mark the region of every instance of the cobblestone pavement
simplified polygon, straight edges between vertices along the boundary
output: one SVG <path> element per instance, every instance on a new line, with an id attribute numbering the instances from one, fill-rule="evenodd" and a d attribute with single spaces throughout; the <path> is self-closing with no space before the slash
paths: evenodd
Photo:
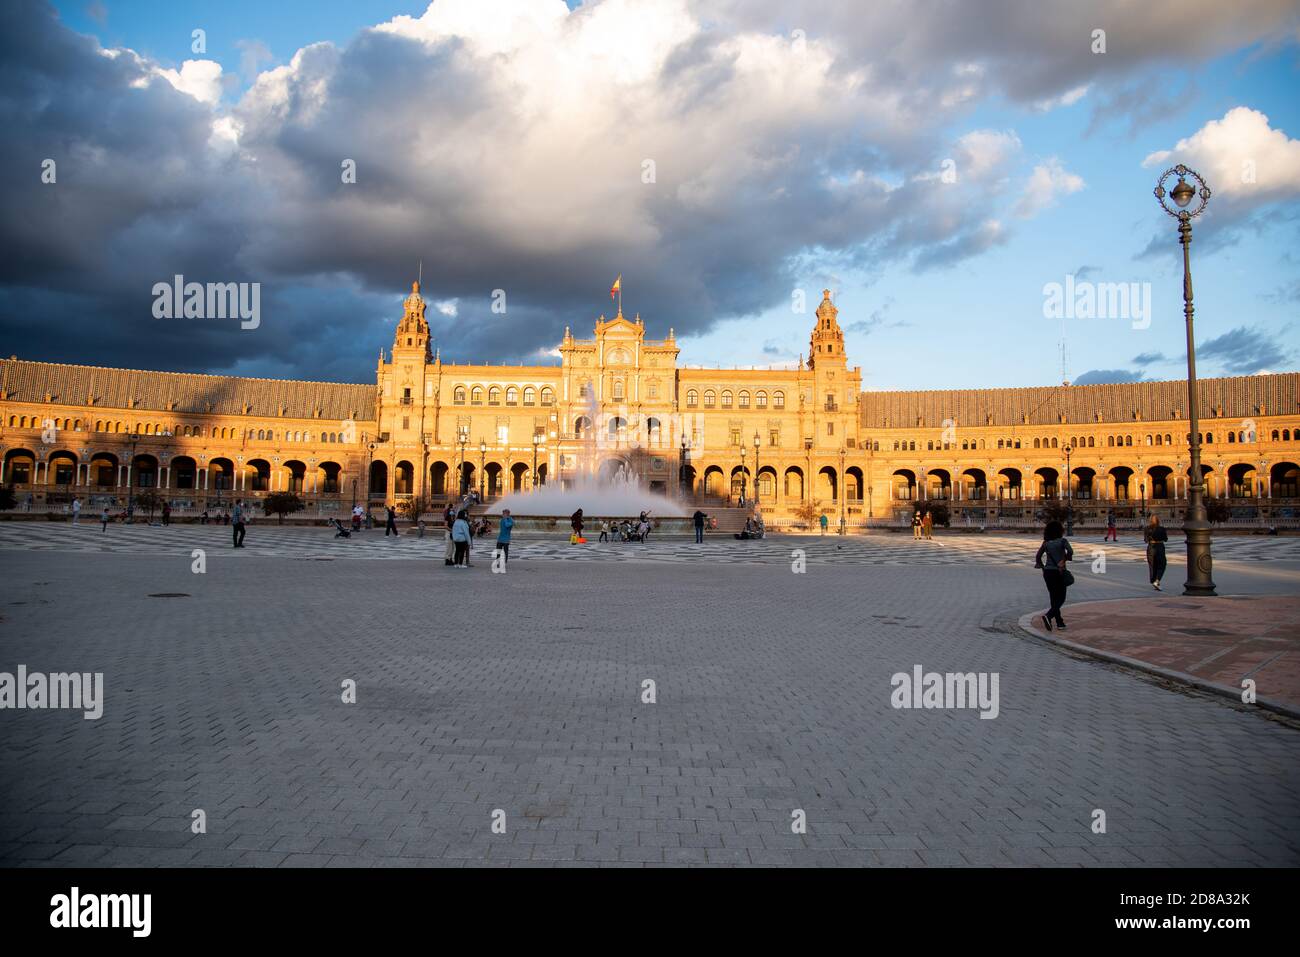
<path id="1" fill-rule="evenodd" d="M 709 536 L 698 546 L 691 538 L 652 535 L 646 543 L 600 543 L 593 537 L 586 546 L 568 545 L 566 531 L 549 534 L 520 533 L 511 547 L 512 559 L 584 561 L 741 561 L 788 565 L 793 547 L 804 549 L 810 559 L 859 564 L 1022 564 L 1032 557 L 1038 543 L 1034 535 L 939 533 L 933 541 L 916 541 L 907 533 L 874 533 L 864 536 L 774 535 L 762 540 L 740 542 L 729 536 Z M 112 524 L 105 533 L 97 522 L 83 524 L 0 522 L 0 549 L 170 554 L 185 553 L 194 548 L 231 552 L 231 529 L 225 526 Z M 244 550 L 235 557 L 422 559 L 441 554 L 445 544 L 440 530 L 430 530 L 423 539 L 414 534 L 385 537 L 382 528 L 363 531 L 348 539 L 336 539 L 331 528 L 276 525 L 272 522 L 249 526 Z M 1254 561 L 1300 560 L 1300 537 L 1224 536 L 1213 543 L 1217 560 Z M 1104 550 L 1107 562 L 1145 562 L 1144 545 L 1135 538 L 1105 544 L 1099 535 L 1073 537 L 1078 560 L 1092 560 L 1095 550 Z M 489 537 L 474 542 L 474 551 L 486 561 L 495 541 Z M 1182 543 L 1170 545 L 1170 561 L 1181 561 Z"/>
<path id="2" fill-rule="evenodd" d="M 738 865 L 1294 865 L 1300 862 L 1300 730 L 1249 709 L 1056 651 L 1007 624 L 1044 601 L 1028 538 L 945 540 L 941 547 L 892 537 L 716 543 L 651 542 L 664 561 L 566 561 L 575 551 L 525 541 L 506 575 L 445 569 L 432 542 L 404 538 L 394 561 L 332 561 L 333 539 L 255 525 L 246 551 L 209 550 L 205 574 L 193 574 L 191 548 L 226 542 L 227 528 L 51 528 L 15 523 L 0 530 L 0 672 L 104 672 L 106 705 L 99 721 L 72 711 L 0 710 L 0 864 L 339 866 Z M 975 709 L 893 709 L 891 676 L 923 671 L 997 673 L 998 717 L 983 721 Z M 1215 575 L 1224 593 L 1293 594 L 1298 570 L 1291 541 L 1244 539 L 1223 546 L 1255 554 L 1221 561 Z M 1146 576 L 1124 542 L 1101 574 L 1081 573 L 1071 601 L 1143 594 Z M 791 548 L 806 548 L 807 572 L 792 573 Z M 207 833 L 190 832 L 195 809 L 206 812 Z M 356 681 L 357 703 L 342 703 L 341 684 Z M 355 552 L 382 554 L 383 542 L 366 539 Z M 806 813 L 807 833 L 792 832 L 793 812 Z M 655 681 L 656 703 L 642 703 L 644 681 Z M 1105 811 L 1106 833 L 1092 831 L 1096 810 Z M 504 811 L 505 833 L 492 833 L 496 810 Z"/>

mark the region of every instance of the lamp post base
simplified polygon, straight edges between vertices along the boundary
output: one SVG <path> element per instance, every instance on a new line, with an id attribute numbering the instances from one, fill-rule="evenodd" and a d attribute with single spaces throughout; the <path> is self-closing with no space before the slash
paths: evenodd
<path id="1" fill-rule="evenodd" d="M 1183 528 L 1187 543 L 1187 577 L 1183 594 L 1202 597 L 1212 597 L 1216 595 L 1216 587 L 1212 579 L 1211 530 L 1209 522 L 1203 519 L 1191 519 L 1186 521 Z"/>

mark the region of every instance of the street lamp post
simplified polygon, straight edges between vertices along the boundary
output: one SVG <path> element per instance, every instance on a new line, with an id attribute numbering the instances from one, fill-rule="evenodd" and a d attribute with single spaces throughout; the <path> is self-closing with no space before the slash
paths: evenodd
<path id="1" fill-rule="evenodd" d="M 759 500 L 759 480 L 760 474 L 759 461 L 761 440 L 757 429 L 753 436 L 754 462 L 755 489 L 753 499 L 754 504 L 758 506 Z"/>
<path id="2" fill-rule="evenodd" d="M 468 437 L 466 432 L 462 428 L 458 433 L 459 458 L 457 488 L 457 496 L 462 497 L 468 493 L 468 485 L 465 474 L 465 449 Z"/>
<path id="3" fill-rule="evenodd" d="M 133 497 L 135 478 L 134 460 L 136 456 L 136 451 L 140 436 L 138 432 L 133 432 L 130 437 L 132 448 L 131 457 L 128 462 L 128 499 L 127 510 L 128 520 L 133 521 Z"/>
<path id="4" fill-rule="evenodd" d="M 687 468 L 689 449 L 688 440 L 683 432 L 680 443 L 679 474 L 679 487 L 682 495 L 685 496 L 687 487 Z"/>
<path id="5" fill-rule="evenodd" d="M 1179 163 L 1161 175 L 1154 193 L 1163 210 L 1178 221 L 1179 241 L 1183 251 L 1183 293 L 1187 348 L 1190 470 L 1189 501 L 1183 527 L 1187 550 L 1187 578 L 1184 588 L 1184 595 L 1214 596 L 1216 592 L 1212 577 L 1212 537 L 1203 499 L 1204 477 L 1202 468 L 1194 337 L 1194 312 L 1189 249 L 1192 236 L 1191 220 L 1205 211 L 1211 192 L 1200 175 Z M 1178 175 L 1178 182 L 1166 193 L 1164 183 L 1173 175 Z M 1187 182 L 1188 175 L 1199 185 L 1199 189 Z M 1166 195 L 1175 202 L 1176 210 L 1166 202 Z M 1194 198 L 1199 198 L 1199 203 L 1188 208 Z"/>
<path id="6" fill-rule="evenodd" d="M 537 462 L 539 449 L 544 437 L 539 434 L 534 434 L 533 439 L 533 459 L 532 474 L 532 486 L 534 489 L 538 487 L 537 472 L 538 467 Z"/>
<path id="7" fill-rule="evenodd" d="M 1143 521 L 1146 517 L 1145 498 L 1145 482 L 1139 482 L 1140 498 L 1140 516 Z"/>
<path id="8" fill-rule="evenodd" d="M 740 447 L 741 467 L 741 488 L 740 501 L 743 508 L 747 487 L 746 479 L 747 475 L 745 468 L 745 464 L 747 449 L 742 440 Z"/>
<path id="9" fill-rule="evenodd" d="M 840 510 L 839 531 L 841 536 L 846 535 L 846 493 L 845 466 L 846 450 L 843 446 L 839 451 L 840 463 L 839 478 L 837 490 L 840 501 Z"/>
<path id="10" fill-rule="evenodd" d="M 1072 504 L 1073 495 L 1072 486 L 1071 456 L 1073 451 L 1072 444 L 1068 443 L 1065 447 L 1066 463 L 1066 473 L 1065 477 L 1066 487 L 1066 535 L 1073 535 L 1072 522 L 1073 515 Z"/>
<path id="11" fill-rule="evenodd" d="M 486 441 L 481 439 L 480 444 L 480 463 L 479 486 L 479 497 L 482 502 L 486 497 L 485 472 L 485 459 L 487 446 Z"/>

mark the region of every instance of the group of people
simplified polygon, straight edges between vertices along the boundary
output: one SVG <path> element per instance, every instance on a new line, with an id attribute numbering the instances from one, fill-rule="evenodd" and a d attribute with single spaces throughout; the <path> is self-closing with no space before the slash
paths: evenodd
<path id="1" fill-rule="evenodd" d="M 644 544 L 652 529 L 648 511 L 642 511 L 637 520 L 625 519 L 601 520 L 599 527 L 599 533 L 598 542 L 620 541 L 625 542 L 638 541 Z"/>
<path id="2" fill-rule="evenodd" d="M 1034 568 L 1042 569 L 1051 607 L 1040 617 L 1045 629 L 1050 632 L 1054 627 L 1063 630 L 1067 627 L 1060 611 L 1066 599 L 1068 587 L 1074 583 L 1074 577 L 1067 565 L 1073 558 L 1073 551 L 1061 522 L 1051 521 L 1045 526 L 1043 541 L 1036 554 Z M 1143 531 L 1149 580 L 1154 590 L 1160 591 L 1163 577 L 1167 569 L 1166 546 L 1169 534 L 1156 515 L 1151 515 Z M 1113 513 L 1108 523 L 1108 538 L 1113 528 Z"/>
<path id="3" fill-rule="evenodd" d="M 462 502 L 459 508 L 454 504 L 449 504 L 444 512 L 444 521 L 446 528 L 446 549 L 444 560 L 446 566 L 462 568 L 473 567 L 470 559 L 473 539 L 487 536 L 492 531 L 492 523 L 485 517 L 470 517 L 466 501 Z M 509 509 L 503 509 L 496 536 L 495 551 L 501 552 L 503 562 L 508 562 L 509 549 L 515 521 Z"/>
<path id="4" fill-rule="evenodd" d="M 920 540 L 924 539 L 929 540 L 933 538 L 933 517 L 930 511 L 926 511 L 924 515 L 919 511 L 915 511 L 912 521 L 914 540 Z"/>

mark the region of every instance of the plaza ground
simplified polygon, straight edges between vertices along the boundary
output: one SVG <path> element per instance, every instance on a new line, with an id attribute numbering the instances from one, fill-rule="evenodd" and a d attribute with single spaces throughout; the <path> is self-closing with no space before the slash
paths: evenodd
<path id="1" fill-rule="evenodd" d="M 320 530 L 253 526 L 246 551 L 229 550 L 229 528 L 9 523 L 0 528 L 0 670 L 104 672 L 106 704 L 100 721 L 63 711 L 0 711 L 0 863 L 7 865 L 495 866 L 604 865 L 1294 865 L 1300 862 L 1300 729 L 1265 712 L 1054 649 L 1017 628 L 1018 617 L 1045 604 L 1031 536 L 952 536 L 923 544 L 902 536 L 770 538 L 760 542 L 666 540 L 577 550 L 557 540 L 520 540 L 506 575 L 491 574 L 486 553 L 466 572 L 445 568 L 436 538 L 384 542 L 379 530 L 345 543 Z M 1217 543 L 1216 581 L 1225 595 L 1295 595 L 1300 565 L 1296 539 L 1245 538 Z M 892 674 L 925 671 L 999 674 L 999 716 L 982 721 L 977 710 L 897 710 L 890 706 Z M 1077 571 L 1071 602 L 1154 596 L 1146 584 L 1139 544 L 1106 545 L 1106 574 Z M 1182 581 L 1181 556 L 1175 548 L 1166 584 Z M 195 809 L 206 812 L 207 834 L 190 832 Z M 356 681 L 357 703 L 342 703 L 341 684 Z M 794 811 L 806 813 L 807 833 L 791 833 Z M 193 573 L 194 548 L 205 551 L 206 573 Z M 1080 558 L 1103 543 L 1075 537 Z M 656 703 L 642 703 L 644 681 L 655 681 Z M 505 811 L 505 833 L 492 833 L 494 811 Z M 1105 811 L 1106 833 L 1093 833 L 1094 811 Z M 800 549 L 807 571 L 792 571 Z"/>

